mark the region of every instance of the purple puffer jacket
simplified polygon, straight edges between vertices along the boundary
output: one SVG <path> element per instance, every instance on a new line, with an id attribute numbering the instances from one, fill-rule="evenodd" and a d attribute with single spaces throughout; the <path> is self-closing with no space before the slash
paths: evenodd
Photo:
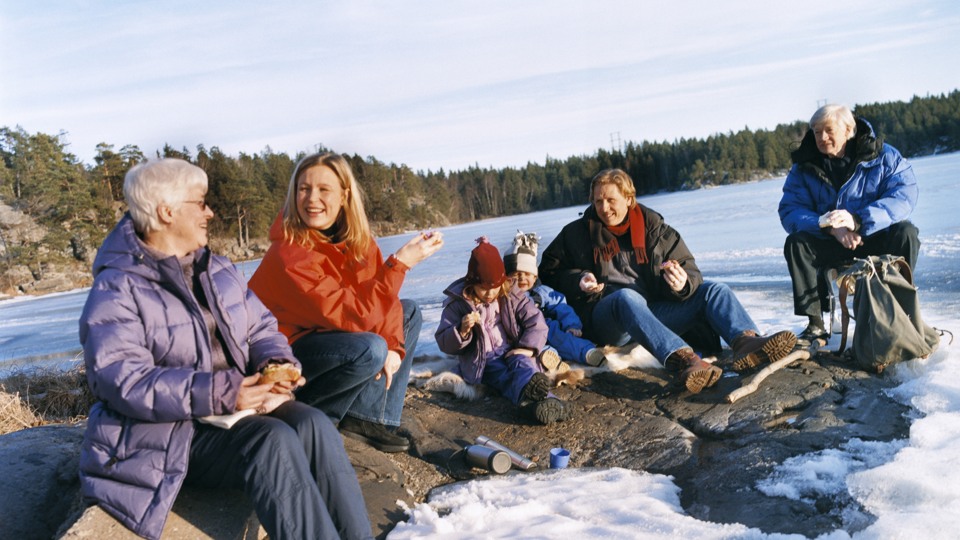
<path id="1" fill-rule="evenodd" d="M 95 279 L 79 322 L 89 387 L 99 400 L 91 409 L 80 459 L 81 492 L 142 537 L 158 538 L 186 474 L 195 417 L 233 413 L 243 376 L 253 374 L 273 358 L 296 363 L 285 337 L 277 331 L 276 320 L 248 288 L 228 258 L 212 255 L 206 248 L 196 251 L 197 273 L 226 347 L 238 368 L 212 373 L 210 339 L 203 317 L 175 256 L 158 261 L 145 252 L 134 231 L 132 219 L 127 214 L 105 239 L 92 268 Z"/>
<path id="2" fill-rule="evenodd" d="M 475 310 L 463 295 L 465 279 L 461 278 L 449 286 L 444 292 L 447 296 L 444 302 L 440 321 L 435 336 L 439 349 L 445 353 L 458 356 L 459 370 L 465 381 L 470 384 L 480 383 L 486 363 L 484 359 L 483 340 L 476 334 L 483 331 L 481 325 L 477 325 L 468 340 L 461 340 L 459 326 L 464 315 Z M 499 298 L 501 322 L 505 333 L 504 339 L 513 348 L 525 348 L 533 350 L 536 355 L 545 347 L 548 332 L 548 328 L 541 312 L 526 293 L 514 287 L 508 296 Z"/>

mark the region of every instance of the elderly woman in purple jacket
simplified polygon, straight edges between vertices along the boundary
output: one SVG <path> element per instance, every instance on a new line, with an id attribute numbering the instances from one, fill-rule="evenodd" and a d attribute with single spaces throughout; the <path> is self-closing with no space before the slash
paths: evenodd
<path id="1" fill-rule="evenodd" d="M 441 351 L 458 357 L 460 374 L 468 384 L 483 383 L 493 388 L 516 404 L 529 405 L 533 416 L 544 425 L 564 420 L 571 414 L 568 405 L 550 393 L 551 382 L 542 370 L 536 358 L 546 345 L 548 328 L 540 311 L 527 294 L 507 280 L 504 264 L 497 249 L 485 237 L 478 239 L 478 245 L 471 253 L 466 276 L 451 283 L 444 292 L 446 296 L 435 338 Z"/>
<path id="2" fill-rule="evenodd" d="M 89 386 L 99 400 L 91 409 L 81 453 L 80 472 L 83 494 L 140 536 L 158 538 L 182 484 L 216 488 L 244 488 L 270 538 L 371 538 L 371 530 L 359 486 L 334 425 L 321 411 L 292 400 L 291 391 L 304 381 L 262 384 L 260 371 L 270 363 L 297 363 L 273 316 L 264 308 L 229 261 L 207 250 L 207 225 L 214 213 L 206 204 L 207 176 L 200 168 L 178 159 L 158 159 L 136 166 L 125 175 L 124 192 L 129 211 L 106 238 L 93 265 L 94 283 L 79 322 Z M 247 414 L 229 427 L 217 427 L 209 418 L 228 418 L 235 413 Z"/>

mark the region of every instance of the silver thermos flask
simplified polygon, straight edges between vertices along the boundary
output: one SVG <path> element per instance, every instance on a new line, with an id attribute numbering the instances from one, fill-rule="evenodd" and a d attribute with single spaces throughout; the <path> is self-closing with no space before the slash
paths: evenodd
<path id="1" fill-rule="evenodd" d="M 478 436 L 475 441 L 477 445 L 480 445 L 497 450 L 503 451 L 509 456 L 513 466 L 523 470 L 529 470 L 537 467 L 537 464 L 528 458 L 519 454 L 511 449 L 485 436 Z"/>
<path id="2" fill-rule="evenodd" d="M 512 463 L 510 457 L 506 452 L 480 445 L 470 445 L 465 448 L 466 461 L 472 465 L 488 470 L 497 474 L 503 474 L 510 470 Z"/>

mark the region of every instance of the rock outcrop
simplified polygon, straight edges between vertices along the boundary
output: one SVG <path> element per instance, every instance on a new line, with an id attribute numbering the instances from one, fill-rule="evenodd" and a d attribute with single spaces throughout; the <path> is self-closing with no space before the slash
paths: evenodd
<path id="1" fill-rule="evenodd" d="M 742 382 L 740 377 L 729 373 L 717 386 L 697 395 L 676 391 L 664 371 L 635 369 L 597 373 L 577 387 L 560 386 L 555 393 L 572 404 L 575 412 L 569 421 L 541 427 L 501 396 L 488 395 L 472 402 L 410 386 L 407 396 L 402 429 L 411 435 L 414 444 L 410 454 L 383 454 L 348 438 L 344 441 L 362 485 L 375 536 L 382 537 L 405 515 L 396 501 L 412 505 L 423 500 L 433 487 L 489 474 L 464 463 L 461 449 L 483 434 L 545 464 L 549 448 L 560 445 L 571 450 L 571 467 L 621 467 L 671 475 L 682 489 L 682 506 L 696 518 L 718 522 L 737 522 L 769 532 L 798 533 L 810 537 L 851 525 L 843 516 L 860 509 L 843 494 L 805 502 L 767 496 L 756 488 L 757 482 L 768 476 L 776 465 L 793 456 L 839 446 L 851 438 L 882 441 L 903 438 L 908 434 L 907 408 L 891 400 L 883 391 L 896 383 L 856 370 L 833 357 L 824 356 L 798 362 L 770 376 L 757 392 L 729 405 L 724 396 Z M 80 426 L 47 426 L 0 436 L 0 515 L 4 516 L 5 533 L 17 538 L 49 538 L 66 521 L 59 535 L 65 538 L 125 538 L 123 527 L 98 509 L 80 509 L 76 471 L 77 449 L 83 432 Z M 164 534 L 165 538 L 246 538 L 263 537 L 250 506 L 241 493 L 216 494 L 186 488 L 179 498 Z"/>

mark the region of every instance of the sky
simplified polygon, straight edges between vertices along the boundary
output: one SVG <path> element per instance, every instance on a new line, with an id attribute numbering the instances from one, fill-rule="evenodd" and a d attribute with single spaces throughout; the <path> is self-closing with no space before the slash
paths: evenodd
<path id="1" fill-rule="evenodd" d="M 875 0 L 783 2 L 609 1 L 503 1 L 465 2 L 460 0 L 315 2 L 224 0 L 203 1 L 0 0 L 0 127 L 21 127 L 30 133 L 64 134 L 70 152 L 91 165 L 97 144 L 136 145 L 149 156 L 167 144 L 175 148 L 218 147 L 229 155 L 258 153 L 266 149 L 293 154 L 323 147 L 424 170 L 517 166 L 617 147 L 629 141 L 670 141 L 807 120 L 822 102 L 855 104 L 895 101 L 960 89 L 960 4 L 952 0 L 887 1 Z"/>

